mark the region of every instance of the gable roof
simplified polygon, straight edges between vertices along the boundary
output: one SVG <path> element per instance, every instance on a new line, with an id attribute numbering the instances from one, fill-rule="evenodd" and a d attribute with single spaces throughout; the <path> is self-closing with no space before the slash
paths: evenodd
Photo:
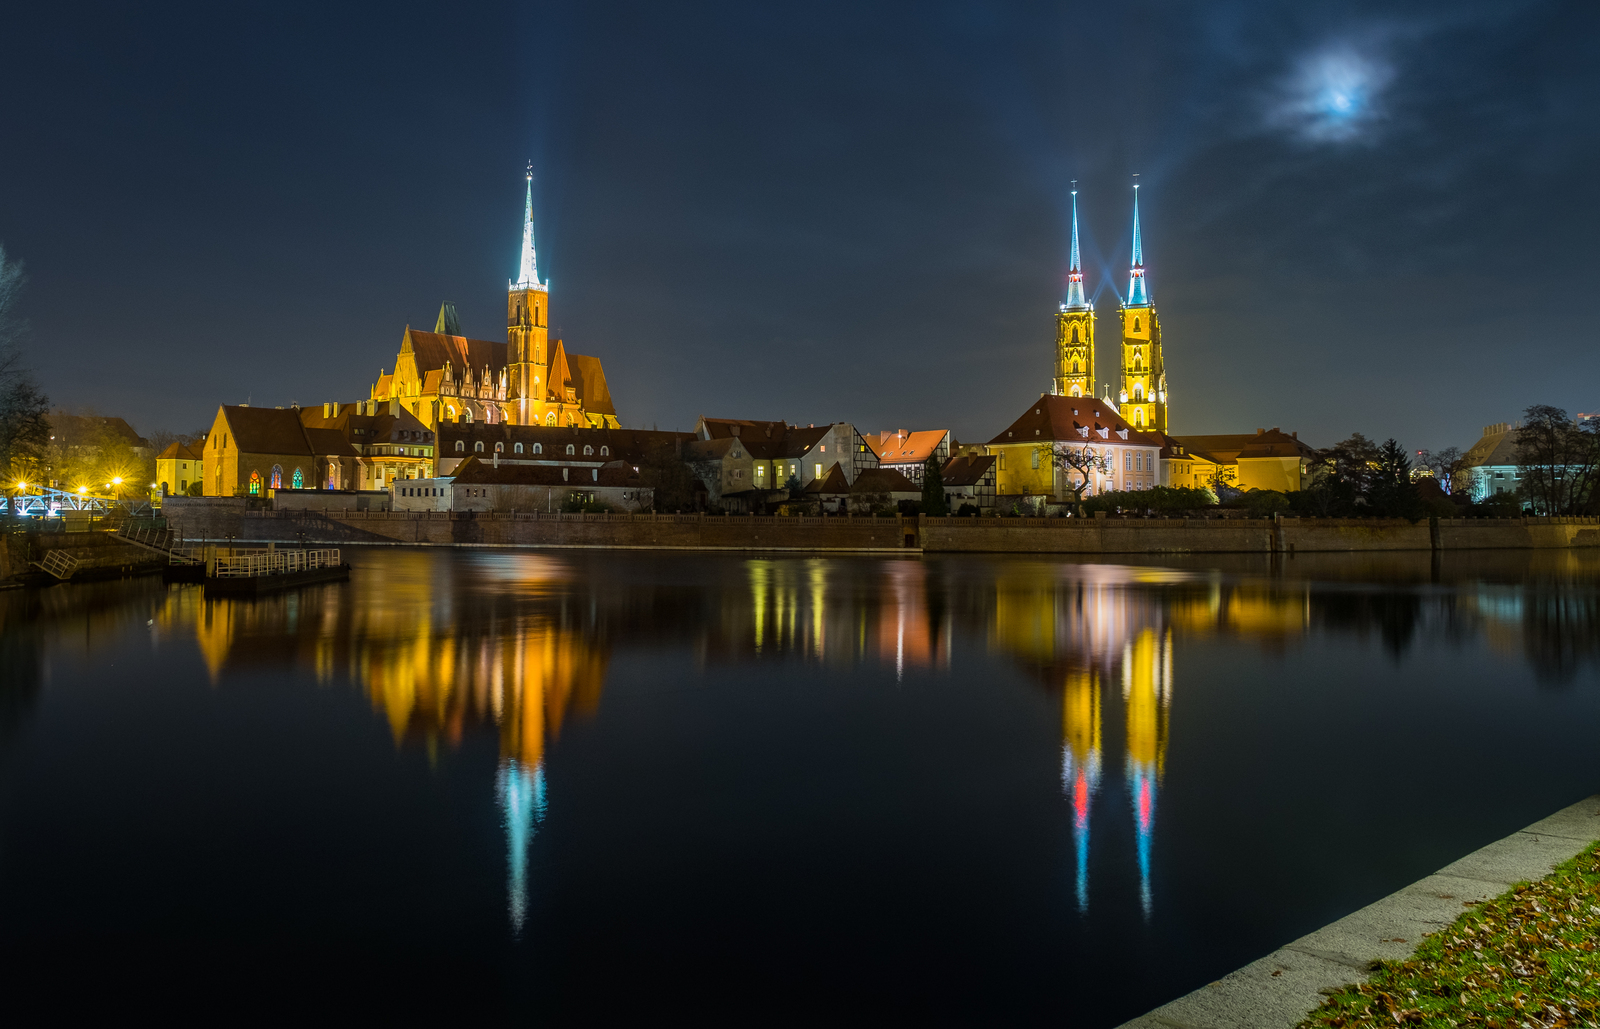
<path id="1" fill-rule="evenodd" d="M 946 462 L 941 472 L 941 481 L 943 486 L 973 486 L 980 483 L 997 461 L 997 457 L 992 455 L 964 456 L 952 458 Z"/>
<path id="2" fill-rule="evenodd" d="M 804 456 L 826 436 L 836 423 L 808 427 L 790 426 L 781 421 L 760 421 L 700 417 L 696 432 L 704 439 L 738 438 L 754 458 L 764 460 Z"/>
<path id="3" fill-rule="evenodd" d="M 922 488 L 897 470 L 885 468 L 868 468 L 859 472 L 855 482 L 850 488 L 852 494 L 870 493 L 913 493 L 920 496 Z"/>
<path id="4" fill-rule="evenodd" d="M 805 486 L 804 492 L 810 494 L 837 495 L 848 495 L 851 491 L 851 485 L 843 472 L 839 462 L 834 462 L 822 477 L 815 478 Z"/>
<path id="5" fill-rule="evenodd" d="M 419 376 L 425 376 L 428 371 L 443 368 L 448 362 L 458 377 L 465 370 L 470 370 L 477 374 L 487 367 L 494 374 L 503 369 L 507 362 L 508 343 L 423 331 L 408 327 L 402 340 L 401 353 L 413 352 Z"/>
<path id="6" fill-rule="evenodd" d="M 359 457 L 359 453 L 348 441 L 343 432 L 331 428 L 305 427 L 307 443 L 313 453 L 320 456 Z"/>
<path id="7" fill-rule="evenodd" d="M 883 464 L 898 464 L 923 463 L 935 452 L 948 436 L 948 430 L 922 430 L 908 432 L 901 431 L 886 431 L 862 437 Z"/>
<path id="8" fill-rule="evenodd" d="M 585 411 L 591 413 L 615 416 L 615 410 L 604 372 L 601 359 L 587 355 L 567 354 L 569 373 L 577 395 Z"/>
<path id="9" fill-rule="evenodd" d="M 1051 442 L 1105 443 L 1160 447 L 1164 443 L 1159 433 L 1136 430 L 1105 400 L 1089 397 L 1041 396 L 1007 429 L 990 441 L 991 446 Z"/>
<path id="10" fill-rule="evenodd" d="M 1485 427 L 1484 434 L 1468 451 L 1463 460 L 1464 467 L 1516 465 L 1517 426 L 1507 423 L 1499 423 Z"/>
<path id="11" fill-rule="evenodd" d="M 1269 430 L 1261 430 L 1254 434 L 1234 434 L 1170 437 L 1191 452 L 1202 454 L 1219 463 L 1233 463 L 1240 459 L 1312 457 L 1316 450 L 1294 436 L 1274 428 Z"/>
<path id="12" fill-rule="evenodd" d="M 229 445 L 242 453 L 278 455 L 314 456 L 302 426 L 300 409 L 261 408 L 223 405 L 221 411 L 232 437 Z"/>
<path id="13" fill-rule="evenodd" d="M 157 460 L 182 460 L 203 461 L 203 447 L 184 443 L 174 442 L 158 455 Z"/>

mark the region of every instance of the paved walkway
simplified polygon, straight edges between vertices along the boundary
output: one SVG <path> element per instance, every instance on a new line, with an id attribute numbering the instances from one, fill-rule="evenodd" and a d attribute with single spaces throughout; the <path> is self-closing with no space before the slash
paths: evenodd
<path id="1" fill-rule="evenodd" d="M 1321 991 L 1364 980 L 1373 961 L 1409 958 L 1425 933 L 1437 932 L 1460 916 L 1467 901 L 1485 901 L 1506 892 L 1514 883 L 1542 878 L 1600 836 L 1600 794 L 1554 814 L 1449 865 L 1430 876 L 1291 943 L 1213 983 L 1124 1024 L 1123 1029 L 1291 1029 L 1324 1000 Z"/>

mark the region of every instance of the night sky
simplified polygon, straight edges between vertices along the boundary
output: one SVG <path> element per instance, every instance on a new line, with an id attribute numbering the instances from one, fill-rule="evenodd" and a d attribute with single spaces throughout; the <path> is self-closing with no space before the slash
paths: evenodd
<path id="1" fill-rule="evenodd" d="M 31 359 L 56 405 L 128 417 L 141 432 L 205 428 L 219 403 L 282 405 L 363 398 L 380 368 L 391 368 L 406 324 L 431 330 L 441 301 L 455 302 L 468 335 L 504 340 L 504 286 L 516 270 L 526 162 L 533 161 L 539 270 L 552 279 L 552 322 L 571 350 L 602 357 L 623 425 L 691 429 L 698 415 L 853 423 L 863 430 L 950 427 L 962 440 L 987 441 L 1051 383 L 1055 310 L 1065 283 L 1071 179 L 1078 179 L 1087 285 L 1099 298 L 1099 381 L 1116 383 L 1116 300 L 1127 284 L 1132 173 L 1140 173 L 1145 256 L 1164 331 L 1175 434 L 1237 432 L 1278 425 L 1321 447 L 1357 431 L 1416 447 L 1470 446 L 1484 423 L 1513 419 L 1532 402 L 1600 410 L 1600 353 L 1595 336 L 1600 5 L 1547 3 L 865 4 L 627 4 L 204 6 L 33 4 L 8 8 L 0 124 L 0 243 L 27 264 Z"/>

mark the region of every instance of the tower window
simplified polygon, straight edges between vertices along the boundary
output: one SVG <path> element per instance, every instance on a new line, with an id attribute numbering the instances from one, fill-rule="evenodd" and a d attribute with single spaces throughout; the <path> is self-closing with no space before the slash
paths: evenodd
<path id="1" fill-rule="evenodd" d="M 1133 331 L 1137 332 L 1140 331 L 1140 319 L 1135 318 L 1133 325 Z"/>
<path id="2" fill-rule="evenodd" d="M 1072 342 L 1075 344 L 1079 343 L 1079 330 L 1077 326 L 1074 326 L 1072 332 Z"/>

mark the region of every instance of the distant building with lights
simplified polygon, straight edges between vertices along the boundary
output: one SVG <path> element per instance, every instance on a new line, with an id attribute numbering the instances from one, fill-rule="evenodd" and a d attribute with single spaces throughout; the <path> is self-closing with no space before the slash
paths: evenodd
<path id="1" fill-rule="evenodd" d="M 508 283 L 506 342 L 471 339 L 462 334 L 454 304 L 443 304 L 432 333 L 406 327 L 392 373 L 381 370 L 369 399 L 380 402 L 396 401 L 431 430 L 446 422 L 560 426 L 615 427 L 619 424 L 600 359 L 568 352 L 562 340 L 549 340 L 550 292 L 548 280 L 541 281 L 537 272 L 532 212 L 530 172 L 528 179 L 519 278 Z"/>

